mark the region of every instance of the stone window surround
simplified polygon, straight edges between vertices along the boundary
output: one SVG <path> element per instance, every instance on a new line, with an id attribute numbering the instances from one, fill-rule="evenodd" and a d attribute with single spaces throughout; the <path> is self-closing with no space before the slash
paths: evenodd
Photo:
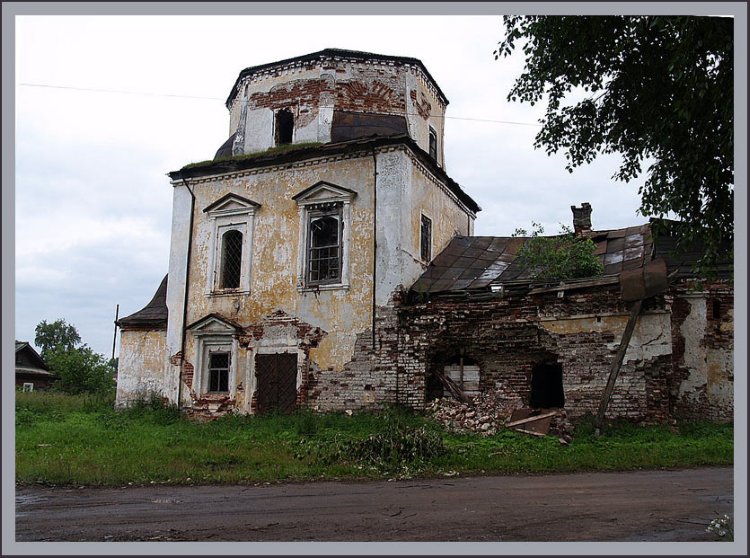
<path id="1" fill-rule="evenodd" d="M 295 196 L 299 212 L 299 253 L 297 265 L 298 292 L 306 292 L 330 290 L 348 290 L 350 286 L 349 264 L 351 247 L 352 209 L 351 205 L 356 193 L 329 183 L 321 182 Z M 311 218 L 316 214 L 316 206 L 330 203 L 341 203 L 341 225 L 343 229 L 341 233 L 341 274 L 340 281 L 335 283 L 313 284 L 308 284 L 308 248 Z"/>
<path id="2" fill-rule="evenodd" d="M 206 289 L 206 295 L 241 294 L 246 294 L 250 292 L 250 283 L 252 263 L 251 257 L 253 228 L 256 206 L 248 204 L 246 207 L 223 209 L 220 206 L 216 209 L 207 211 L 212 224 L 212 229 L 209 256 L 209 274 Z M 224 234 L 231 230 L 236 230 L 243 234 L 241 256 L 241 270 L 239 288 L 220 289 L 222 241 Z"/>
<path id="3" fill-rule="evenodd" d="M 194 381 L 195 391 L 200 394 L 222 394 L 227 395 L 231 398 L 235 398 L 237 373 L 236 369 L 237 355 L 237 341 L 233 336 L 222 333 L 196 333 L 196 361 Z M 228 392 L 209 392 L 209 352 L 229 352 Z"/>

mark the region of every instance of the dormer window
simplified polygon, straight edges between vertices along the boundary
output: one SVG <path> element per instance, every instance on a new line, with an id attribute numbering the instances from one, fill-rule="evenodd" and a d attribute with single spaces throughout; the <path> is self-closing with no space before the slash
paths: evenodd
<path id="1" fill-rule="evenodd" d="M 437 161 L 438 157 L 437 148 L 437 133 L 433 127 L 429 127 L 429 153 L 430 157 Z"/>
<path id="2" fill-rule="evenodd" d="M 291 144 L 293 140 L 294 121 L 294 117 L 289 109 L 283 109 L 276 112 L 275 123 L 275 142 L 277 146 Z"/>

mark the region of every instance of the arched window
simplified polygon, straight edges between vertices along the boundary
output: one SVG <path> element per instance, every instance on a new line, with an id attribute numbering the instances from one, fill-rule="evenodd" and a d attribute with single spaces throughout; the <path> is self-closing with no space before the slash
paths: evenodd
<path id="1" fill-rule="evenodd" d="M 221 288 L 226 289 L 239 288 L 240 284 L 242 253 L 243 234 L 237 230 L 229 230 L 222 236 L 221 263 L 221 277 L 220 284 Z"/>
<path id="2" fill-rule="evenodd" d="M 429 127 L 429 155 L 433 160 L 437 161 L 438 157 L 437 148 L 438 150 L 437 139 L 437 133 L 433 127 Z"/>
<path id="3" fill-rule="evenodd" d="M 277 111 L 275 119 L 275 142 L 277 146 L 280 145 L 291 144 L 293 140 L 294 118 L 291 112 L 287 109 Z"/>

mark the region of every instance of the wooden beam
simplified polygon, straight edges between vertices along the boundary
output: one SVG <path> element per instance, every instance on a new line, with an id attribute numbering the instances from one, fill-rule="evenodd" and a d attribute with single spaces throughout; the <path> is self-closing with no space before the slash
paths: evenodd
<path id="1" fill-rule="evenodd" d="M 537 421 L 557 415 L 557 411 L 547 413 L 525 418 L 523 419 L 517 420 L 506 425 L 508 427 L 513 427 L 519 425 Z"/>
<path id="2" fill-rule="evenodd" d="M 642 300 L 637 300 L 632 307 L 630 316 L 624 332 L 615 358 L 611 366 L 607 384 L 603 393 L 595 421 L 596 432 L 599 433 L 604 420 L 604 418 L 614 387 L 620 369 L 640 312 L 642 307 Z"/>
<path id="3" fill-rule="evenodd" d="M 546 434 L 529 430 L 527 430 L 519 428 L 513 428 L 514 431 L 522 433 L 529 434 L 540 437 L 546 436 Z"/>
<path id="4" fill-rule="evenodd" d="M 441 373 L 437 374 L 438 378 L 447 390 L 457 399 L 465 403 L 469 403 L 469 399 L 466 395 L 453 380 L 444 374 Z"/>

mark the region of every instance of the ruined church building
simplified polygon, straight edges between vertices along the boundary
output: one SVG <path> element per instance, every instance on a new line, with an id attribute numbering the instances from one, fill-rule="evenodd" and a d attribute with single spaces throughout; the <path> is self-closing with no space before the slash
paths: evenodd
<path id="1" fill-rule="evenodd" d="M 630 315 L 637 304 L 637 319 L 606 416 L 658 423 L 677 417 L 731 420 L 733 401 L 733 294 L 729 267 L 699 293 L 691 289 L 690 265 L 672 255 L 672 238 L 652 239 L 650 224 L 616 230 L 592 231 L 590 206 L 574 207 L 576 233 L 593 239 L 606 270 L 603 276 L 559 284 L 536 284 L 514 261 L 524 238 L 472 236 L 479 205 L 445 172 L 444 119 L 448 99 L 418 59 L 335 49 L 328 50 L 242 70 L 227 99 L 230 136 L 212 159 L 169 173 L 174 193 L 169 271 L 148 306 L 118 321 L 121 332 L 117 406 L 156 393 L 199 418 L 234 412 L 253 414 L 306 407 L 318 410 L 354 410 L 394 403 L 422 410 L 430 399 L 446 394 L 446 380 L 469 396 L 486 390 L 536 407 L 565 407 L 570 417 L 595 412 Z"/>

